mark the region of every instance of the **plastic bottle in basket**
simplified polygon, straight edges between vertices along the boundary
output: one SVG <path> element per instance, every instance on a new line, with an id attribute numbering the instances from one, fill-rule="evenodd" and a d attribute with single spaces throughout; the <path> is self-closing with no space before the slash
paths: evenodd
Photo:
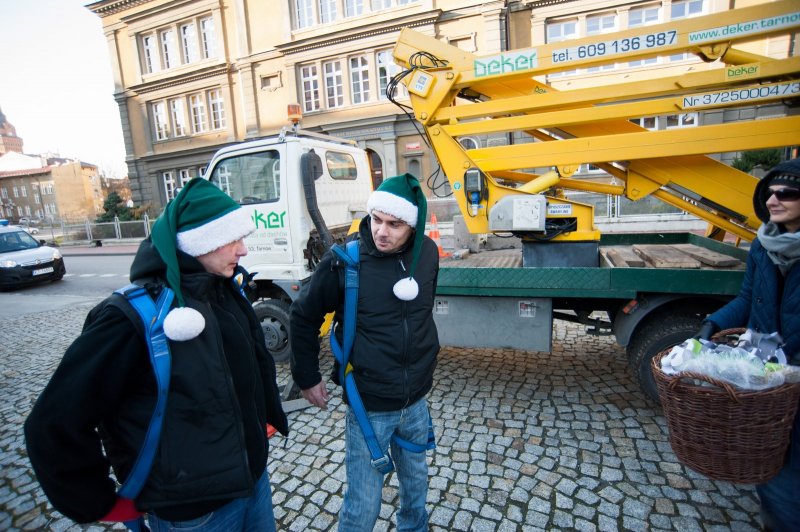
<path id="1" fill-rule="evenodd" d="M 753 351 L 738 347 L 732 347 L 694 339 L 690 339 L 671 350 L 669 354 L 662 358 L 662 370 L 669 375 L 685 372 L 697 373 L 728 382 L 744 390 L 761 390 L 779 386 L 785 382 L 786 366 L 770 363 L 770 367 Z"/>

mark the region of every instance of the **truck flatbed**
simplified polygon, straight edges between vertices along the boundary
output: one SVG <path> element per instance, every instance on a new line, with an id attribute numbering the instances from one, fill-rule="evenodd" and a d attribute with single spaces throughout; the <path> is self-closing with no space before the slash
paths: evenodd
<path id="1" fill-rule="evenodd" d="M 689 233 L 650 233 L 646 234 L 611 234 L 601 237 L 599 267 L 581 267 L 523 268 L 521 249 L 509 249 L 486 251 L 468 255 L 462 259 L 445 259 L 441 260 L 437 295 L 466 295 L 568 298 L 632 298 L 643 292 L 661 293 L 711 294 L 725 296 L 736 296 L 741 286 L 747 250 Z M 615 251 L 631 260 L 623 265 L 606 258 Z"/>

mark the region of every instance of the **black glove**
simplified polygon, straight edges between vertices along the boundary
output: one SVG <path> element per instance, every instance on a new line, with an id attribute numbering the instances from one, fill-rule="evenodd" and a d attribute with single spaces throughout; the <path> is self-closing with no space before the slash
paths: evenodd
<path id="1" fill-rule="evenodd" d="M 717 332 L 718 328 L 713 322 L 709 321 L 704 321 L 701 327 L 698 332 L 693 338 L 695 339 L 710 340 L 711 336 L 716 332 Z"/>

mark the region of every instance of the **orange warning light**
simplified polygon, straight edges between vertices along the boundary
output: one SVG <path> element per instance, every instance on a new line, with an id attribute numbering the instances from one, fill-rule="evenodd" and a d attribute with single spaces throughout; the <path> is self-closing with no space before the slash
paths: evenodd
<path id="1" fill-rule="evenodd" d="M 288 104 L 287 112 L 288 118 L 294 125 L 298 124 L 302 117 L 302 113 L 301 109 L 300 104 L 296 103 L 291 103 L 293 104 Z"/>

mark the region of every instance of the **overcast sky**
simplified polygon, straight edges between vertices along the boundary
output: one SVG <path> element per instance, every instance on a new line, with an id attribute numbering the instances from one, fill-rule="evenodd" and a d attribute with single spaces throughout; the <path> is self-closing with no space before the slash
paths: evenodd
<path id="1" fill-rule="evenodd" d="M 106 40 L 103 34 L 101 19 L 84 7 L 90 1 L 74 0 L 0 0 L 0 108 L 23 141 L 23 149 L 26 154 L 53 152 L 97 165 L 110 176 L 119 177 L 126 175 L 124 146 L 118 108 L 113 97 L 114 88 Z"/>

